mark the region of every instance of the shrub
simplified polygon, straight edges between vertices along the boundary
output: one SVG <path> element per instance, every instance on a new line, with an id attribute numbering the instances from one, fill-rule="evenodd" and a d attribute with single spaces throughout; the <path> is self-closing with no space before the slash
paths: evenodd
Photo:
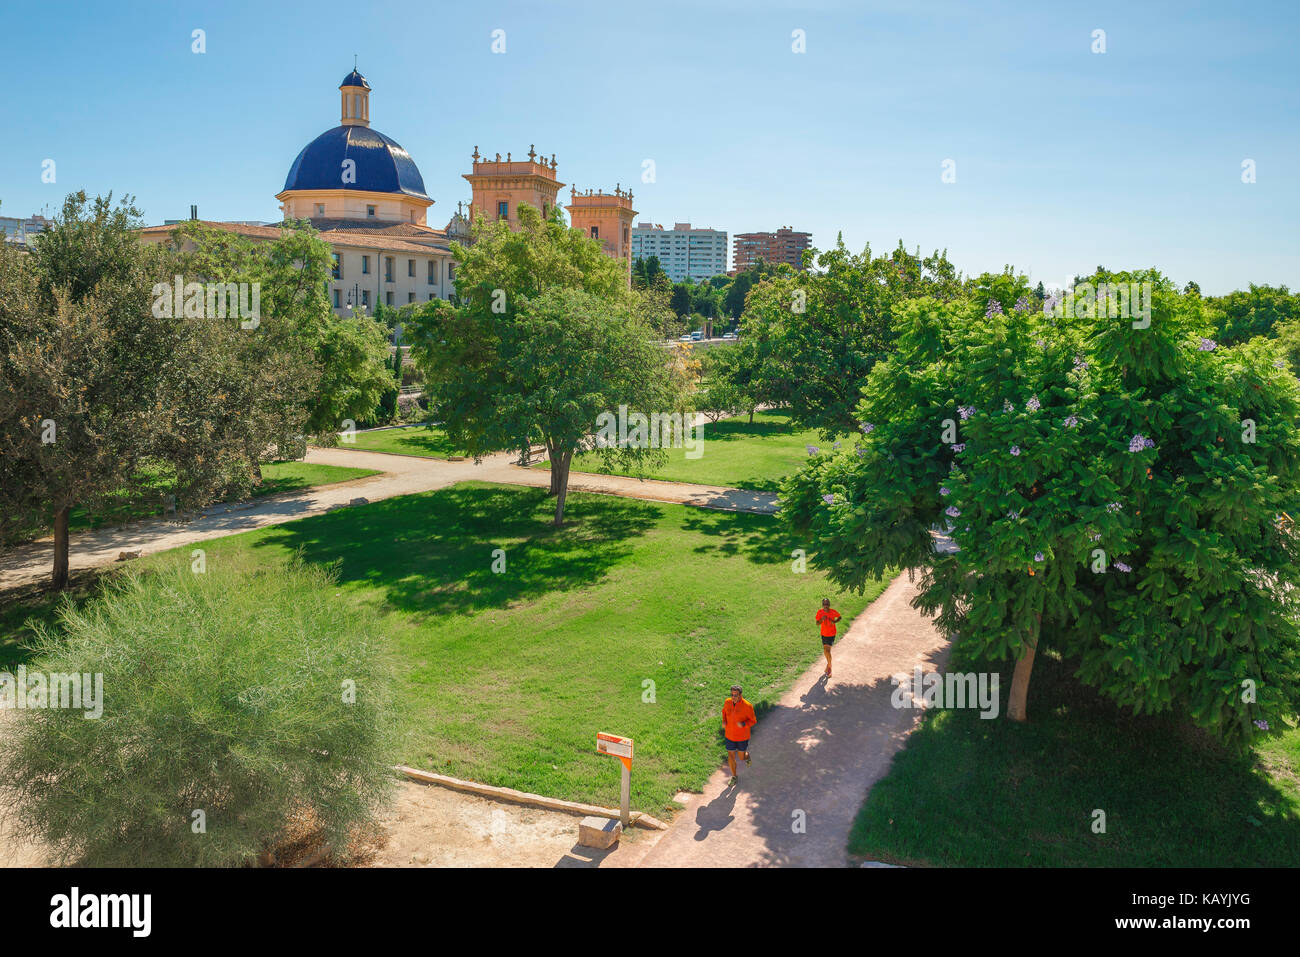
<path id="1" fill-rule="evenodd" d="M 194 574 L 186 563 L 174 569 L 128 573 L 80 610 L 65 604 L 54 630 L 37 626 L 36 658 L 27 672 L 103 674 L 102 718 L 89 719 L 76 709 L 27 710 L 6 729 L 9 744 L 0 755 L 0 778 L 16 791 L 15 822 L 40 836 L 61 860 L 89 866 L 229 866 L 249 863 L 283 836 L 291 819 L 307 814 L 321 827 L 320 837 L 340 857 L 356 827 L 372 822 L 393 788 L 391 672 L 376 613 L 336 601 L 331 572 L 296 560 L 288 566 L 248 573 L 210 563 L 205 574 Z"/>

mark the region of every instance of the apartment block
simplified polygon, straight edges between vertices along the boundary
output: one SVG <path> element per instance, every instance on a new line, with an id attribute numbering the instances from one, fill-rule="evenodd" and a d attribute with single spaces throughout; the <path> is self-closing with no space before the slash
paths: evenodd
<path id="1" fill-rule="evenodd" d="M 737 234 L 734 239 L 733 258 L 733 273 L 745 269 L 759 261 L 775 264 L 785 263 L 802 270 L 801 253 L 810 247 L 811 234 L 807 232 L 798 232 L 787 226 L 772 232 L 756 232 Z"/>
<path id="2" fill-rule="evenodd" d="M 664 271 L 673 282 L 681 282 L 689 278 L 698 282 L 727 272 L 727 231 L 708 228 L 693 228 L 690 223 L 675 223 L 670 230 L 659 224 L 640 222 L 631 232 L 631 259 L 646 259 L 657 256 Z"/>

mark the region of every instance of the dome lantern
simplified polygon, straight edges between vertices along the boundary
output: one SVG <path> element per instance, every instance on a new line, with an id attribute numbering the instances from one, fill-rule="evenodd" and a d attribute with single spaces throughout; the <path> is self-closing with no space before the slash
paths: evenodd
<path id="1" fill-rule="evenodd" d="M 368 102 L 370 86 L 364 77 L 355 69 L 344 78 L 339 88 L 341 93 L 341 126 L 369 126 L 369 115 Z"/>

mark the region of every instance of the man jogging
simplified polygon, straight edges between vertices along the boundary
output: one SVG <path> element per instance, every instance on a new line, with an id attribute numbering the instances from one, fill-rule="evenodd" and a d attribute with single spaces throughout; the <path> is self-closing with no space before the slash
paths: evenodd
<path id="1" fill-rule="evenodd" d="M 823 598 L 822 608 L 817 611 L 815 620 L 820 626 L 820 632 L 826 663 L 825 676 L 830 677 L 832 673 L 832 655 L 831 651 L 837 632 L 836 625 L 841 619 L 841 614 L 831 608 L 829 598 Z"/>
<path id="2" fill-rule="evenodd" d="M 724 702 L 722 712 L 724 727 L 725 744 L 731 776 L 728 786 L 734 786 L 737 782 L 737 754 L 748 764 L 750 763 L 749 744 L 751 729 L 756 723 L 756 717 L 752 705 L 742 697 L 742 690 L 740 686 L 731 686 L 730 695 Z"/>

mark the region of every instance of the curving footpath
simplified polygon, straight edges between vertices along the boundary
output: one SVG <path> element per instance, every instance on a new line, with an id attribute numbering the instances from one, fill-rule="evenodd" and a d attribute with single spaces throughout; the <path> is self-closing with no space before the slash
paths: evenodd
<path id="1" fill-rule="evenodd" d="M 472 480 L 535 487 L 549 486 L 549 471 L 519 467 L 513 454 L 492 455 L 479 463 L 337 448 L 332 449 L 309 448 L 305 462 L 377 469 L 381 474 L 337 484 L 235 504 L 209 507 L 189 522 L 156 518 L 114 527 L 73 532 L 70 543 L 70 568 L 73 573 L 113 563 L 122 551 L 147 554 L 313 516 L 364 499 L 360 504 L 447 487 L 458 482 Z M 704 507 L 770 513 L 776 510 L 776 495 L 721 487 L 657 481 L 576 472 L 571 474 L 569 491 L 593 492 Z M 51 538 L 0 551 L 0 591 L 35 585 L 49 578 L 54 557 Z"/>

